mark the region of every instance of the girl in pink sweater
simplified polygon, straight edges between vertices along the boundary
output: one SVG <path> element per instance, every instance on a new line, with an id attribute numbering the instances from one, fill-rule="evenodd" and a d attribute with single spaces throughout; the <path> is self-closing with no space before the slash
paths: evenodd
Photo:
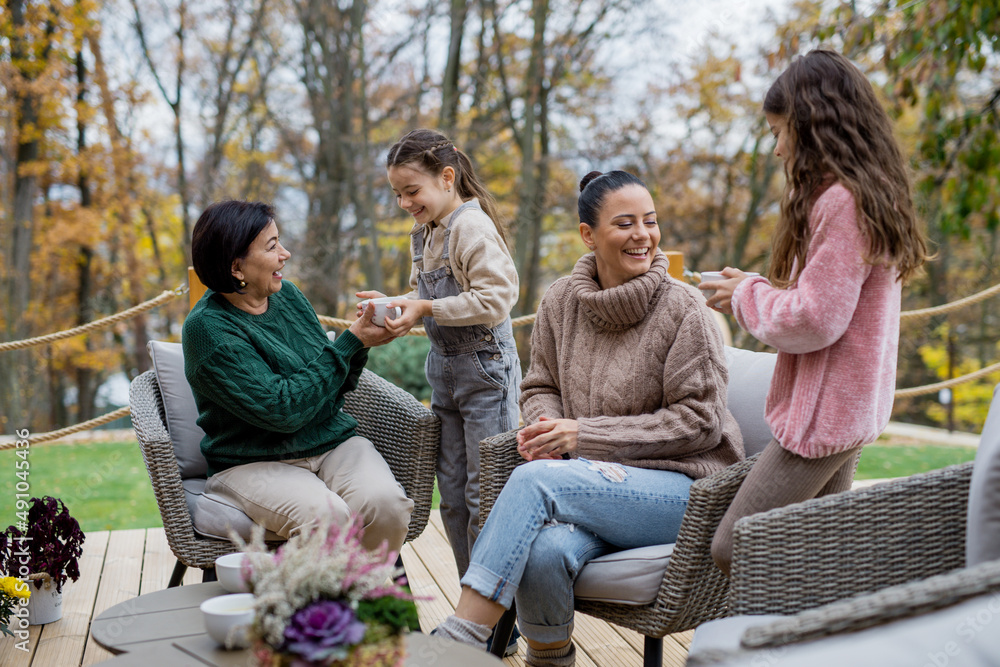
<path id="1" fill-rule="evenodd" d="M 707 306 L 735 315 L 740 326 L 779 352 L 766 404 L 766 419 L 775 437 L 751 470 L 718 528 L 711 550 L 717 565 L 728 574 L 732 555 L 732 530 L 738 518 L 850 488 L 862 446 L 875 440 L 889 421 L 894 392 L 902 283 L 927 259 L 926 243 L 916 223 L 905 166 L 888 118 L 866 77 L 847 59 L 832 51 L 816 50 L 794 61 L 769 89 L 763 104 L 767 121 L 776 139 L 775 155 L 783 161 L 787 181 L 778 227 L 774 236 L 769 277 L 750 277 L 736 268 L 724 269 L 725 280 L 704 283 L 699 287 L 716 290 Z"/>

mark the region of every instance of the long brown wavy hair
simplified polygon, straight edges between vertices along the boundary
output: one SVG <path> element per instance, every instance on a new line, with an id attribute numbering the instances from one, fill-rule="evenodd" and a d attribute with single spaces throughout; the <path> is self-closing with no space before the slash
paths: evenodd
<path id="1" fill-rule="evenodd" d="M 447 165 L 455 170 L 457 192 L 462 200 L 478 199 L 483 210 L 491 219 L 505 244 L 509 245 L 506 222 L 500 214 L 495 200 L 478 178 L 469 157 L 455 146 L 451 140 L 442 133 L 428 129 L 415 129 L 408 133 L 392 146 L 387 155 L 386 168 L 406 165 L 410 166 L 414 165 L 435 177 L 439 176 Z"/>
<path id="2" fill-rule="evenodd" d="M 780 221 L 773 241 L 769 277 L 773 285 L 784 288 L 794 285 L 798 276 L 792 277 L 793 264 L 804 267 L 810 239 L 809 212 L 819 193 L 835 179 L 852 193 L 856 202 L 858 223 L 868 243 L 865 260 L 874 265 L 895 266 L 899 280 L 907 281 L 929 256 L 925 237 L 917 225 L 905 163 L 892 131 L 892 124 L 866 77 L 845 57 L 829 50 L 814 50 L 794 60 L 767 91 L 763 107 L 764 112 L 785 117 L 793 157 L 785 162 L 786 188 L 782 199 Z"/>

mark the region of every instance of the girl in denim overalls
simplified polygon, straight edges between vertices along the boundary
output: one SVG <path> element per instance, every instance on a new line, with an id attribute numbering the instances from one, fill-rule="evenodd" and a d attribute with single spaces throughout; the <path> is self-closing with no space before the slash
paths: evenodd
<path id="1" fill-rule="evenodd" d="M 470 550 L 479 532 L 479 443 L 483 439 L 519 426 L 518 402 L 521 373 L 509 315 L 518 295 L 518 276 L 506 242 L 506 234 L 494 201 L 476 177 L 470 159 L 439 132 L 424 129 L 411 131 L 389 150 L 386 171 L 398 205 L 414 217 L 415 224 L 411 232 L 412 267 L 410 285 L 414 291 L 392 304 L 403 309 L 399 318 L 386 320 L 386 328 L 400 336 L 422 321 L 431 345 L 425 368 L 432 391 L 432 409 L 442 420 L 442 437 L 437 472 L 443 522 L 455 556 L 459 577 L 467 571 Z M 358 292 L 363 299 L 381 296 L 377 291 Z"/>

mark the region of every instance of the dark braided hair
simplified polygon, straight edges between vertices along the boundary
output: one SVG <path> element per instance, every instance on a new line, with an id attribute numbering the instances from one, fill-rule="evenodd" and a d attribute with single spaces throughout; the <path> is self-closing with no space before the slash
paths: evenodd
<path id="1" fill-rule="evenodd" d="M 483 210 L 491 219 L 504 242 L 509 246 L 506 224 L 498 209 L 497 203 L 477 177 L 471 161 L 467 155 L 456 147 L 451 140 L 441 133 L 430 129 L 417 129 L 408 133 L 392 146 L 387 155 L 386 168 L 401 166 L 414 166 L 436 177 L 440 175 L 445 167 L 451 167 L 455 173 L 455 181 L 458 194 L 463 201 L 478 199 Z"/>

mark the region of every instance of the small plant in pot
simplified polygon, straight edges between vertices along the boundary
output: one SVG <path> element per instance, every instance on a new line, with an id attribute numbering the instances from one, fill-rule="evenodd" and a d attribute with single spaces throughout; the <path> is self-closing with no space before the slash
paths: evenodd
<path id="1" fill-rule="evenodd" d="M 0 571 L 26 580 L 34 584 L 29 605 L 29 624 L 42 624 L 58 620 L 61 616 L 61 594 L 63 585 L 67 579 L 77 581 L 80 575 L 78 559 L 81 554 L 85 536 L 76 520 L 71 515 L 61 500 L 47 496 L 26 501 L 17 500 L 17 523 L 8 527 L 0 536 Z"/>

